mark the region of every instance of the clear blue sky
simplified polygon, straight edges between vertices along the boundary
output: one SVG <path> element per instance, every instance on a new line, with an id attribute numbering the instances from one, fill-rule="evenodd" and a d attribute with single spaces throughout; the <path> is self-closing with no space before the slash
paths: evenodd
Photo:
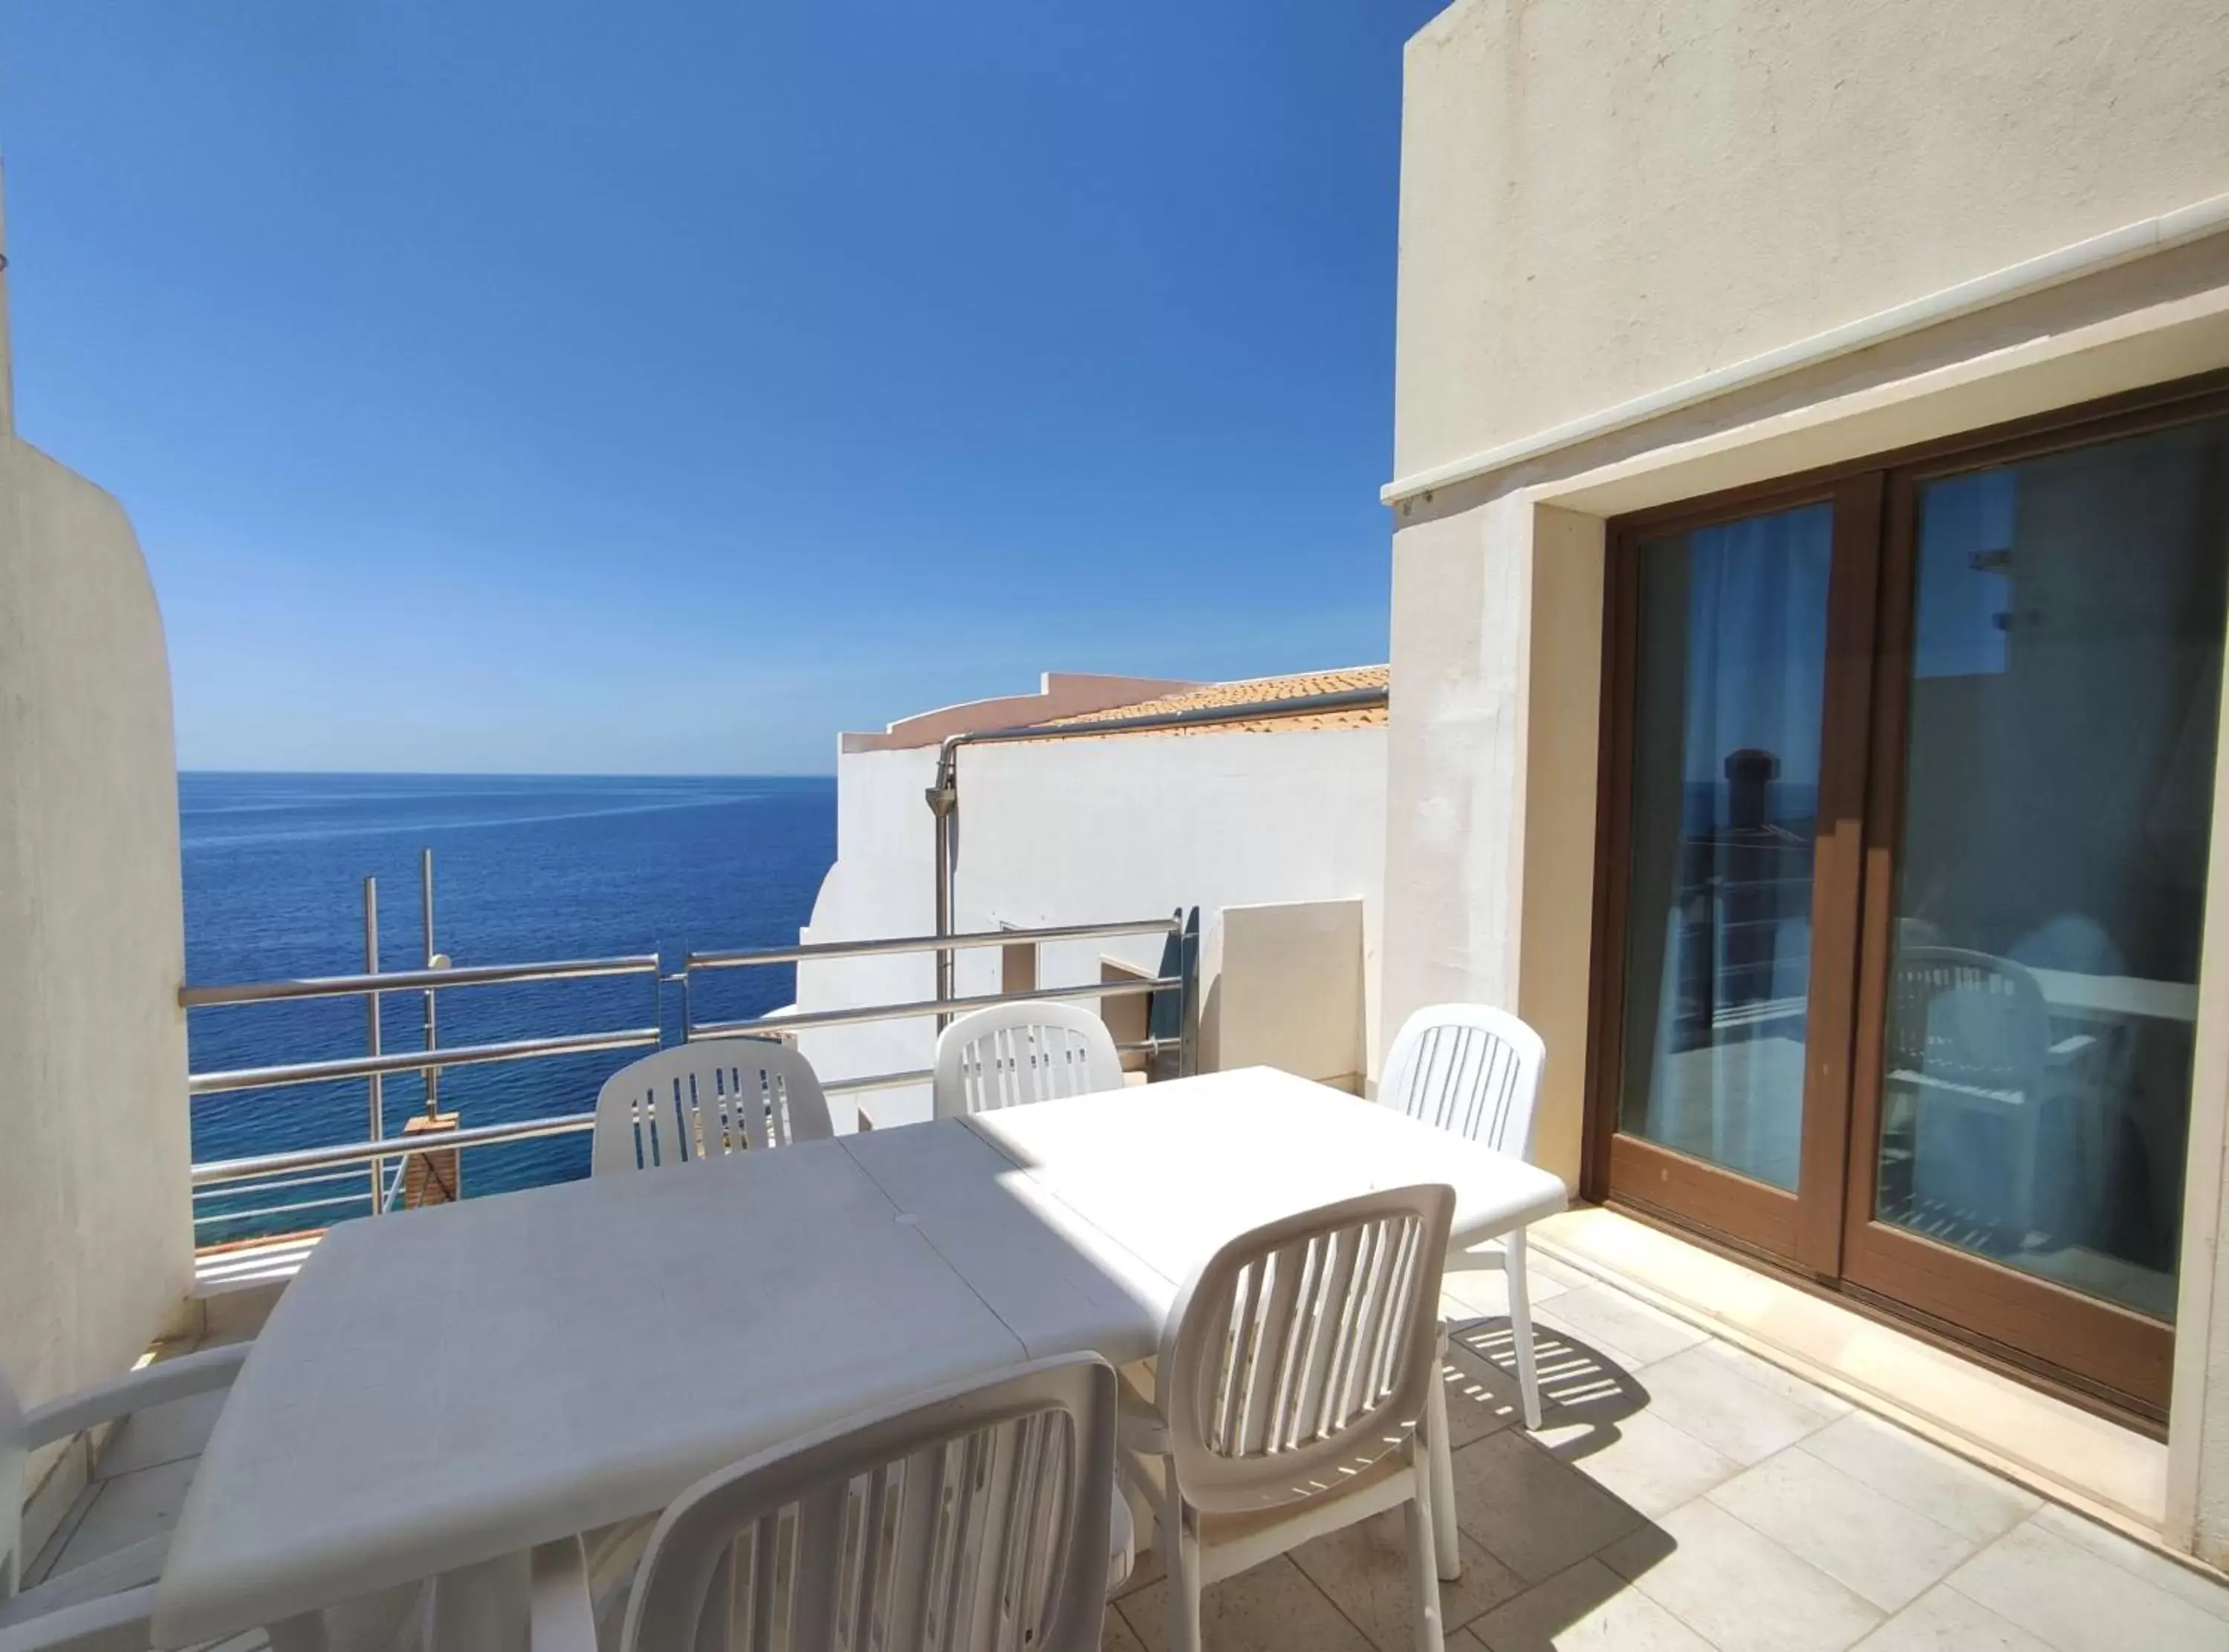
<path id="1" fill-rule="evenodd" d="M 643 5 L 393 0 L 0 0 L 0 153 L 5 153 L 18 432 L 122 498 L 151 562 L 169 631 L 183 766 L 613 772 L 825 772 L 836 734 L 954 700 L 1026 688 L 1046 667 L 1225 678 L 1384 658 L 1390 522 L 1374 497 L 1390 467 L 1401 42 L 1438 8 L 1433 0 L 1127 0 L 1121 4 L 708 0 Z"/>

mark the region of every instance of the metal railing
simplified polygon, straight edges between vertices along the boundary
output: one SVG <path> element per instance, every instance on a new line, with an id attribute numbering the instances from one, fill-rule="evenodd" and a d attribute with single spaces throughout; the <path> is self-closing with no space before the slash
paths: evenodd
<path id="1" fill-rule="evenodd" d="M 1197 1016 L 1197 914 L 1120 922 L 691 952 L 669 974 L 654 954 L 454 967 L 434 948 L 431 851 L 421 861 L 425 968 L 393 972 L 378 969 L 376 881 L 364 880 L 367 969 L 359 975 L 185 986 L 179 997 L 187 1010 L 361 996 L 367 1004 L 364 1053 L 191 1073 L 190 1097 L 361 1079 L 367 1085 L 366 1138 L 197 1162 L 190 1169 L 197 1228 L 299 1216 L 305 1228 L 325 1225 L 308 1214 L 352 1207 L 379 1214 L 399 1205 L 411 1155 L 520 1143 L 591 1130 L 593 1110 L 402 1137 L 386 1134 L 382 1082 L 401 1073 L 423 1076 L 428 1116 L 438 1111 L 440 1074 L 447 1068 L 657 1047 L 665 1043 L 662 997 L 652 1025 L 446 1047 L 439 1043 L 435 994 L 447 989 L 648 976 L 655 991 L 680 988 L 684 1041 L 790 1035 L 801 1031 L 954 1014 L 1005 1002 L 1149 996 L 1148 1037 L 1117 1045 L 1125 1054 L 1147 1056 L 1157 1076 L 1191 1071 L 1195 1060 Z M 1155 976 L 698 1022 L 691 1017 L 691 980 L 700 972 L 997 946 L 1037 950 L 1046 944 L 1159 934 L 1166 937 L 1163 969 Z M 378 1011 L 383 995 L 410 990 L 424 994 L 422 1048 L 382 1049 Z M 858 1093 L 928 1083 L 927 1068 L 832 1079 L 823 1086 L 832 1095 Z M 281 1194 L 275 1203 L 241 1204 L 240 1200 Z"/>

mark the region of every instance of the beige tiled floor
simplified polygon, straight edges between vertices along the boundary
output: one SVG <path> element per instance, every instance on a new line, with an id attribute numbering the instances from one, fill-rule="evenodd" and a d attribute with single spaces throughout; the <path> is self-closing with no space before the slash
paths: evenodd
<path id="1" fill-rule="evenodd" d="M 1537 1434 L 1520 1427 L 1500 1277 L 1490 1272 L 1456 1277 L 1443 1307 L 1460 1328 L 1447 1370 L 1465 1571 L 1442 1595 L 1449 1652 L 1537 1652 L 1537 1649 L 1614 1648 L 1644 1652 L 2167 1652 L 2229 1648 L 2229 1588 L 2014 1486 L 1603 1284 L 1535 1256 L 1533 1283 L 1547 1415 Z M 1318 1541 L 1208 1591 L 1204 1624 L 1210 1652 L 1409 1652 L 1399 1517 L 1388 1515 Z M 109 1441 L 98 1477 L 69 1513 L 34 1576 L 168 1527 L 215 1412 L 202 1399 L 137 1418 Z M 1166 1588 L 1150 1554 L 1110 1611 L 1105 1644 L 1119 1652 L 1160 1652 Z"/>
<path id="2" fill-rule="evenodd" d="M 1788 1366 L 1957 1451 L 2136 1531 L 2158 1528 L 2167 1516 L 2167 1450 L 2164 1441 L 2052 1396 L 1828 1296 L 1749 1267 L 1616 1210 L 1582 1206 L 1538 1225 L 1534 1248 L 1616 1287 L 1610 1302 L 1573 1298 L 1564 1322 L 1608 1358 L 1634 1370 L 1660 1359 L 1667 1337 L 1693 1344 L 1708 1335 L 1787 1360 Z M 1634 1301 L 1667 1309 L 1684 1322 L 1666 1330 L 1629 1310 Z"/>
<path id="3" fill-rule="evenodd" d="M 2169 1652 L 2229 1648 L 2229 1588 L 1982 1470 L 1616 1290 L 1535 1256 L 1537 1343 L 1549 1405 L 1537 1434 L 1520 1427 L 1500 1278 L 1489 1273 L 1455 1278 L 1443 1307 L 1462 1329 L 1449 1368 L 1465 1571 L 1442 1597 L 1449 1652 L 1537 1652 L 1539 1649 L 1613 1648 L 1641 1652 Z M 1390 1515 L 1209 1589 L 1204 1624 L 1210 1652 L 1409 1652 L 1397 1517 Z M 1154 1652 L 1165 1646 L 1165 1588 L 1149 1556 L 1108 1624 L 1108 1647 Z"/>

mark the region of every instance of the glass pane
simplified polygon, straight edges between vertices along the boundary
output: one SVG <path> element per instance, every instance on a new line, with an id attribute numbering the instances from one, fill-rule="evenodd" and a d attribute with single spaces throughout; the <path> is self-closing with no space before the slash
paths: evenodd
<path id="1" fill-rule="evenodd" d="M 1799 1163 L 1832 510 L 1825 503 L 1670 536 L 1641 547 L 1622 1129 L 1783 1189 L 1795 1188 Z"/>
<path id="2" fill-rule="evenodd" d="M 1880 1219 L 2164 1318 L 2172 1317 L 2229 564 L 2229 421 L 2213 420 L 1927 484 L 1920 496 L 1905 800 L 1886 1018 L 1878 1209 Z"/>

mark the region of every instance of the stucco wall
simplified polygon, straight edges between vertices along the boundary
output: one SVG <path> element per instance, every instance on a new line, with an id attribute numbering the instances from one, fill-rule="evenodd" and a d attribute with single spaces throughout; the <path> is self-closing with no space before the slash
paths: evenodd
<path id="1" fill-rule="evenodd" d="M 933 819 L 923 796 L 935 777 L 938 751 L 931 747 L 843 753 L 838 764 L 838 856 L 817 896 L 811 924 L 800 938 L 806 943 L 931 934 L 935 930 Z M 796 1000 L 801 1009 L 825 1009 L 928 1000 L 935 995 L 934 958 L 924 953 L 800 964 Z M 872 1023 L 801 1033 L 797 1044 L 824 1080 L 928 1069 L 933 1058 L 934 1025 L 925 1021 Z M 927 1116 L 927 1089 L 922 1086 L 867 1096 L 864 1102 L 877 1118 Z M 838 1131 L 848 1131 L 856 1123 L 854 1099 L 833 1095 L 829 1103 Z"/>
<path id="2" fill-rule="evenodd" d="M 2224 897 L 2222 871 L 2229 862 L 2229 743 L 2217 746 L 2209 880 L 2200 970 L 2200 1001 L 2193 1066 L 2194 1098 L 2187 1149 L 2184 1228 L 2169 1459 L 2168 1521 L 2171 1532 L 2217 1566 L 2229 1566 L 2229 1273 L 2222 1252 L 2226 1194 L 2229 1190 L 2229 897 Z M 2219 727 L 2229 727 L 2229 684 L 2226 684 Z"/>
<path id="3" fill-rule="evenodd" d="M 1866 364 L 1796 406 L 1719 406 L 1455 489 L 1404 512 L 1396 535 L 1383 1022 L 1389 1028 L 1421 1002 L 1461 996 L 1514 1007 L 1545 1034 L 1550 1048 L 1538 1130 L 1540 1162 L 1576 1181 L 1583 1138 L 1606 512 L 1693 497 L 1714 488 L 1880 452 L 2229 363 L 2229 237 L 2217 237 L 2204 257 L 2161 259 L 2164 287 L 2118 272 L 2103 285 L 2141 296 L 2131 309 L 2100 317 L 2085 287 L 2018 307 L 2075 312 L 2083 321 L 2059 330 L 2026 315 L 1973 317 L 1915 338 L 1903 372 Z M 2229 1284 L 2218 1242 L 2229 1166 L 2219 1144 L 2229 1138 L 2229 977 L 2211 936 L 2229 934 L 2229 879 L 2209 884 L 2207 963 L 2200 969 L 2200 1061 L 2193 1100 L 2166 1534 L 2219 1564 L 2229 1556 Z"/>
<path id="4" fill-rule="evenodd" d="M 192 1283 L 185 1035 L 177 997 L 183 965 L 176 774 L 167 660 L 153 593 L 131 528 L 115 500 L 0 431 L 0 1367 L 32 1402 L 121 1372 L 172 1316 Z"/>
<path id="5" fill-rule="evenodd" d="M 1535 1159 L 1577 1186 L 1582 1154 L 1592 893 L 1603 559 L 1601 519 L 1545 507 L 1518 494 L 1403 530 L 1396 538 L 1394 618 L 1395 698 L 1388 757 L 1390 811 L 1382 1027 L 1386 1038 L 1414 1008 L 1438 1002 L 1480 1002 L 1515 1009 L 1541 1033 L 1548 1049 L 1535 1134 Z"/>
<path id="6" fill-rule="evenodd" d="M 957 893 L 963 926 L 1028 925 L 1146 916 L 1197 906 L 1211 945 L 1227 906 L 1361 900 L 1364 982 L 1375 983 L 1384 862 L 1384 730 L 1359 729 L 1135 736 L 983 748 L 962 755 L 963 807 L 977 810 L 962 831 Z M 1044 948 L 1041 984 L 1096 978 L 1102 953 L 1145 970 L 1159 964 L 1159 937 Z M 974 990 L 992 990 L 994 966 L 987 956 L 975 964 Z M 1373 1047 L 1375 990 L 1365 995 L 1365 1048 Z M 1203 995 L 1214 998 L 1220 984 L 1204 975 Z"/>
<path id="7" fill-rule="evenodd" d="M 1610 8 L 1472 0 L 1445 13 L 1409 47 L 1404 123 L 1396 477 L 1507 446 L 1523 454 L 1403 501 L 1396 518 L 1383 1023 L 1443 996 L 1514 1006 L 1549 1037 L 1540 1156 L 1576 1176 L 1581 1143 L 1605 520 L 1616 514 L 1848 459 L 2229 366 L 2229 234 L 2202 235 L 1975 304 L 1860 350 L 1825 356 L 1562 445 L 1553 431 L 2147 218 L 2229 195 L 2229 34 L 2213 3 L 2147 0 L 2104 10 L 2055 0 L 1997 0 L 1947 8 L 1900 0 L 1865 7 L 1744 0 Z M 2229 1278 L 2216 1243 L 2229 1175 L 2229 986 L 2210 946 L 2202 990 L 2165 1535 L 2219 1562 L 2229 1542 Z M 2209 890 L 2211 935 L 2229 934 L 2229 880 Z"/>
<path id="8" fill-rule="evenodd" d="M 1952 6 L 1929 0 L 1651 0 L 1607 7 L 1548 0 L 1464 0 L 1414 37 L 1405 55 L 1396 475 L 1452 461 L 2104 231 L 2229 190 L 2229 35 L 2216 0 L 1971 0 Z"/>
<path id="9" fill-rule="evenodd" d="M 1392 714 L 1390 733 L 1386 957 L 1384 981 L 1389 1028 L 1426 1003 L 1472 1000 L 1514 1008 L 1521 872 L 1525 696 L 1530 536 L 1508 531 L 1524 507 L 1510 503 L 1410 527 L 1396 535 L 1392 615 Z"/>
<path id="10" fill-rule="evenodd" d="M 954 922 L 961 931 L 1121 920 L 1198 906 L 1207 925 L 1229 905 L 1361 899 L 1368 1014 L 1373 1016 L 1385 816 L 1384 729 L 1358 729 L 1119 737 L 962 748 L 960 757 L 960 819 Z M 847 753 L 839 759 L 838 859 L 816 905 L 811 940 L 929 932 L 933 928 L 933 821 L 922 796 L 934 774 L 935 751 Z M 928 1066 L 934 1030 L 926 1021 L 802 1034 L 800 1046 L 827 1078 Z M 926 956 L 809 965 L 800 976 L 800 1008 L 929 997 L 935 984 Z M 1153 936 L 1044 947 L 1039 983 L 1047 986 L 1099 979 L 1102 955 L 1147 971 L 1159 966 L 1163 940 Z M 997 948 L 960 953 L 955 980 L 961 995 L 997 991 L 1000 964 Z M 924 1088 L 867 1098 L 878 1124 L 927 1116 Z"/>

